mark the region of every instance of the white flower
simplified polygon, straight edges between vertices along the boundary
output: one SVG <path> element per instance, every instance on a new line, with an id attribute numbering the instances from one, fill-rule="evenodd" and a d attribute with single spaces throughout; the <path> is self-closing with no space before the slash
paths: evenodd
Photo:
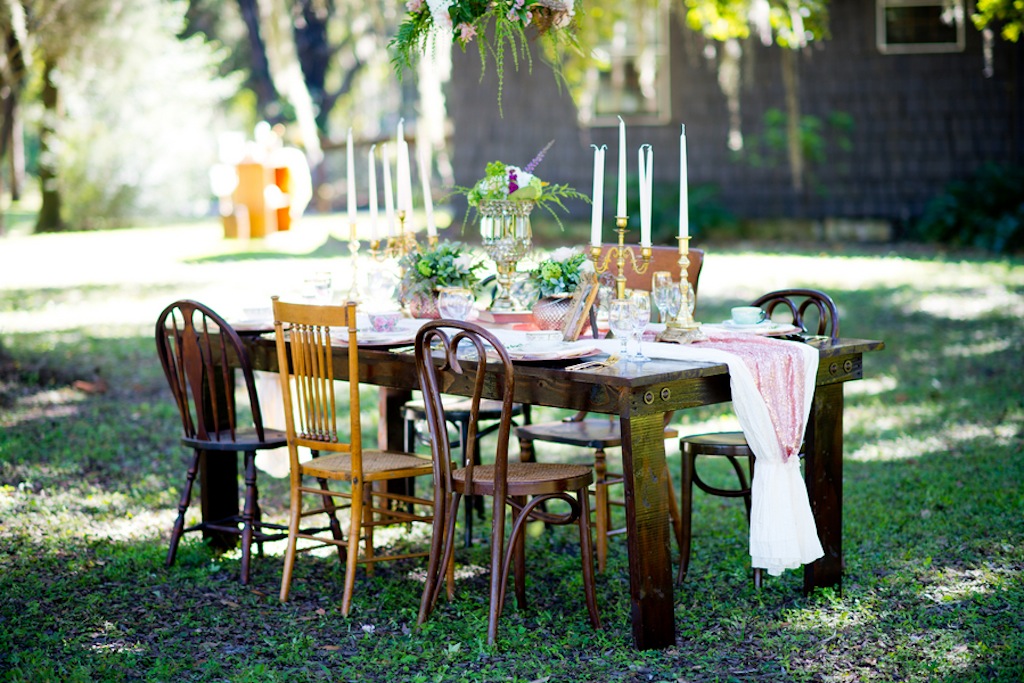
<path id="1" fill-rule="evenodd" d="M 468 272 L 473 265 L 473 256 L 469 254 L 462 254 L 454 258 L 453 262 L 456 269 L 460 272 Z"/>
<path id="2" fill-rule="evenodd" d="M 573 247 L 562 247 L 553 251 L 550 257 L 551 261 L 562 262 L 567 261 L 574 256 L 578 255 L 579 251 Z"/>
<path id="3" fill-rule="evenodd" d="M 581 273 L 595 273 L 595 267 L 593 263 L 590 259 L 586 259 L 580 264 L 579 269 Z"/>

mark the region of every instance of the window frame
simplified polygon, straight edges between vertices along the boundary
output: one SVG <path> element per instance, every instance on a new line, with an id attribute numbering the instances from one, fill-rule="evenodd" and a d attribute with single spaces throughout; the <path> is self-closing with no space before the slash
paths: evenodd
<path id="1" fill-rule="evenodd" d="M 966 33 L 966 0 L 876 0 L 876 47 L 882 55 L 905 54 L 926 54 L 960 52 L 965 51 Z M 952 42 L 926 43 L 889 43 L 887 37 L 886 11 L 891 8 L 910 7 L 925 7 L 933 6 L 943 11 L 949 5 L 955 13 L 954 28 L 956 32 L 956 40 Z"/>

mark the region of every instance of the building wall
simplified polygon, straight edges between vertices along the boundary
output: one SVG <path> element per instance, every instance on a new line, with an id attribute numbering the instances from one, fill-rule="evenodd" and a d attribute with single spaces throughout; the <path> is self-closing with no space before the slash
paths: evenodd
<path id="1" fill-rule="evenodd" d="M 881 219 L 896 223 L 915 217 L 950 180 L 967 177 L 982 163 L 1023 164 L 1024 46 L 995 41 L 993 56 L 994 76 L 985 79 L 982 36 L 968 25 L 966 49 L 961 53 L 882 55 L 875 46 L 875 3 L 871 0 L 831 2 L 831 39 L 798 56 L 801 112 L 822 124 L 824 160 L 808 164 L 803 192 L 794 191 L 783 151 L 772 165 L 756 165 L 728 150 L 728 106 L 718 84 L 715 61 L 706 59 L 704 41 L 671 18 L 671 122 L 663 126 L 628 125 L 629 174 L 636 174 L 636 148 L 646 141 L 654 146 L 656 180 L 670 187 L 678 181 L 678 123 L 686 123 L 689 186 L 712 185 L 718 190 L 718 200 L 738 218 Z M 503 117 L 498 114 L 496 78 L 492 64 L 481 81 L 479 56 L 473 48 L 455 56 L 447 106 L 453 122 L 453 150 L 456 182 L 468 185 L 481 175 L 488 160 L 524 164 L 551 139 L 557 140 L 538 171 L 545 180 L 569 183 L 590 194 L 592 171 L 591 143 L 608 145 L 608 181 L 614 181 L 618 135 L 615 127 L 580 128 L 570 96 L 559 88 L 549 69 L 535 57 L 532 71 L 505 69 Z M 768 109 L 785 110 L 778 47 L 764 47 L 752 40 L 745 45 L 741 99 L 742 130 L 748 153 L 764 135 L 763 118 Z M 852 128 L 842 135 L 827 123 L 837 112 L 852 119 Z M 582 203 L 572 206 L 574 213 L 585 217 L 588 208 Z"/>

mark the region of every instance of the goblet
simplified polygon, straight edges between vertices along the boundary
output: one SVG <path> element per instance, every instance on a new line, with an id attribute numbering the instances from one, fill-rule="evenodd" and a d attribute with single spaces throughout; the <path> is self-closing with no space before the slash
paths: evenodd
<path id="1" fill-rule="evenodd" d="M 656 271 L 652 277 L 652 294 L 656 305 L 658 309 L 661 322 L 667 322 L 666 314 L 669 296 L 671 296 L 669 290 L 675 286 L 671 272 L 667 271 Z"/>
<path id="2" fill-rule="evenodd" d="M 626 359 L 628 351 L 628 341 L 636 326 L 634 309 L 634 305 L 630 299 L 614 299 L 610 302 L 609 311 L 609 325 L 611 332 L 621 341 L 620 358 Z"/>
<path id="3" fill-rule="evenodd" d="M 469 288 L 455 287 L 448 287 L 439 289 L 438 302 L 438 309 L 442 318 L 452 319 L 462 321 L 467 319 L 471 311 L 474 300 L 473 292 Z"/>
<path id="4" fill-rule="evenodd" d="M 636 353 L 629 358 L 635 362 L 645 362 L 652 359 L 643 354 L 641 346 L 643 334 L 651 318 L 651 302 L 649 293 L 642 291 L 636 291 L 631 296 L 630 301 L 633 307 L 634 326 L 633 335 L 636 341 Z"/>

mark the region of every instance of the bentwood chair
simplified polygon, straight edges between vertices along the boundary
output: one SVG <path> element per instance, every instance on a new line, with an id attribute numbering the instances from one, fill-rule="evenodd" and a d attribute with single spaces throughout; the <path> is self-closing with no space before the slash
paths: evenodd
<path id="1" fill-rule="evenodd" d="M 743 498 L 748 525 L 751 511 L 751 485 L 754 475 L 755 457 L 742 432 L 720 432 L 685 436 L 680 439 L 680 448 L 682 453 L 681 510 L 682 536 L 681 559 L 676 582 L 681 584 L 687 576 L 691 545 L 693 485 L 711 495 L 730 498 Z M 822 291 L 809 289 L 788 289 L 770 292 L 755 299 L 751 305 L 762 307 L 771 321 L 790 322 L 804 332 L 828 337 L 833 340 L 838 339 L 840 331 L 839 313 L 833 299 Z M 726 457 L 737 478 L 738 488 L 724 488 L 710 484 L 701 477 L 697 469 L 698 457 Z M 753 568 L 754 586 L 761 587 L 763 574 L 760 568 Z M 747 472 L 743 469 L 740 460 L 746 460 Z"/>
<path id="2" fill-rule="evenodd" d="M 282 448 L 287 442 L 284 432 L 264 427 L 251 364 L 241 338 L 225 320 L 207 306 L 191 300 L 180 300 L 166 307 L 159 316 L 155 328 L 155 337 L 158 354 L 181 417 L 183 431 L 182 444 L 194 450 L 179 503 L 177 517 L 172 529 L 166 563 L 169 568 L 174 564 L 179 543 L 185 532 L 241 534 L 241 583 L 248 584 L 252 546 L 255 542 L 261 555 L 264 541 L 284 539 L 283 526 L 262 523 L 256 480 L 255 455 L 258 450 Z M 196 477 L 204 458 L 235 457 L 240 450 L 244 455 L 244 492 L 242 513 L 223 519 L 206 521 L 186 527 L 185 518 Z M 251 424 L 238 425 L 235 395 L 236 368 L 247 394 L 251 412 Z"/>
<path id="3" fill-rule="evenodd" d="M 460 499 L 469 495 L 492 497 L 490 601 L 487 644 L 495 643 L 497 623 L 503 609 L 509 572 L 513 572 L 518 607 L 525 608 L 525 549 L 527 522 L 536 519 L 552 524 L 577 524 L 579 532 L 585 599 L 593 628 L 601 628 L 596 602 L 589 519 L 589 486 L 593 479 L 591 467 L 565 464 L 509 462 L 508 452 L 515 381 L 511 359 L 500 341 L 478 325 L 452 320 L 440 320 L 425 324 L 417 334 L 415 345 L 417 373 L 426 408 L 434 470 L 435 510 L 430 558 L 417 624 L 423 624 L 435 606 L 442 581 L 447 579 L 449 600 L 453 597 L 452 572 L 456 522 Z M 477 413 L 486 387 L 500 395 L 503 409 L 497 434 L 497 444 L 493 464 L 479 465 L 475 456 L 477 420 L 470 420 L 470 432 L 463 446 L 469 450 L 464 467 L 454 467 L 441 392 L 456 384 L 472 392 L 470 399 L 471 412 Z M 543 504 L 557 500 L 563 501 L 570 509 L 561 515 L 542 510 Z M 506 513 L 511 512 L 511 532 L 506 540 Z"/>
<path id="4" fill-rule="evenodd" d="M 606 450 L 621 447 L 620 423 L 616 416 L 588 417 L 587 411 L 581 411 L 559 422 L 545 422 L 520 427 L 515 431 L 520 443 L 520 458 L 532 462 L 535 458 L 534 442 L 546 442 L 594 449 L 596 546 L 599 571 L 603 572 L 607 562 L 608 538 L 626 533 L 625 527 L 612 528 L 611 506 L 624 506 L 624 501 L 610 497 L 610 487 L 623 484 L 623 475 L 617 471 L 609 471 Z M 630 272 L 627 276 L 627 287 L 634 289 L 650 289 L 650 276 L 659 269 L 678 273 L 679 251 L 673 247 L 653 247 L 652 262 L 643 275 Z M 687 277 L 696 297 L 699 276 L 703 265 L 704 251 L 699 249 L 690 249 Z M 671 476 L 667 477 L 671 519 L 677 542 L 682 547 L 682 531 Z M 668 425 L 673 413 L 666 413 L 664 439 L 676 439 L 679 433 Z"/>
<path id="5" fill-rule="evenodd" d="M 366 564 L 368 573 L 376 562 L 427 556 L 427 551 L 378 554 L 374 544 L 374 530 L 377 526 L 431 521 L 430 509 L 431 500 L 393 492 L 376 484 L 392 480 L 433 475 L 431 460 L 413 455 L 362 448 L 359 388 L 359 352 L 356 328 L 356 305 L 351 302 L 344 306 L 322 306 L 283 302 L 272 296 L 276 344 L 284 406 L 290 465 L 290 517 L 280 596 L 281 602 L 288 600 L 296 552 L 331 545 L 337 546 L 339 558 L 346 564 L 341 614 L 349 615 L 358 564 Z M 338 401 L 335 394 L 334 345 L 347 344 L 348 402 Z M 328 518 L 330 534 L 301 529 L 301 521 L 306 517 L 325 514 Z M 343 534 L 337 513 L 340 508 L 349 510 L 347 539 Z M 348 412 L 348 441 L 338 425 L 338 411 Z M 307 461 L 299 460 L 299 447 L 310 449 L 313 458 Z M 320 499 L 320 505 L 307 507 L 307 498 Z M 331 489 L 327 482 L 339 482 L 343 489 Z M 299 539 L 315 542 L 299 549 Z"/>

